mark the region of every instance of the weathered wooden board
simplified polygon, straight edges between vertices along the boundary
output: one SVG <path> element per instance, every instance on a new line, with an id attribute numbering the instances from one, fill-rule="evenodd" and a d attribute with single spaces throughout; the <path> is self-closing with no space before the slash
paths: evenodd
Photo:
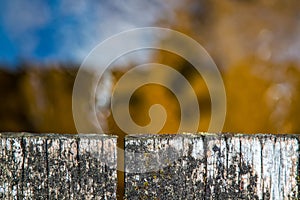
<path id="1" fill-rule="evenodd" d="M 125 138 L 125 199 L 281 199 L 299 199 L 299 140 L 297 135 L 244 135 L 180 134 L 178 135 L 133 135 Z M 78 135 L 68 135 L 13 133 L 0 133 L 0 199 L 116 199 L 117 165 L 117 159 L 116 136 L 110 136 L 98 134 Z"/>
<path id="2" fill-rule="evenodd" d="M 161 136 L 153 135 L 134 135 L 128 136 L 125 140 L 125 199 L 250 199 L 299 199 L 298 188 L 298 173 L 299 145 L 297 136 L 285 135 L 231 135 L 185 134 L 183 135 L 165 135 Z"/>
<path id="3" fill-rule="evenodd" d="M 48 137 L 46 144 L 47 152 L 47 158 L 48 190 L 48 196 L 55 199 L 73 199 L 78 196 L 80 188 L 79 182 L 81 177 L 79 177 L 78 162 L 78 149 L 81 147 L 78 147 L 78 138 L 70 136 L 63 136 L 58 137 L 53 135 Z"/>
<path id="4" fill-rule="evenodd" d="M 117 164 L 116 158 L 117 153 L 116 146 L 116 139 L 112 140 L 104 140 L 96 135 L 92 136 L 88 135 L 81 135 L 79 145 L 79 170 L 81 179 L 80 180 L 81 189 L 80 192 L 80 199 L 114 199 L 116 198 Z"/>
<path id="5" fill-rule="evenodd" d="M 22 138 L 22 151 L 24 156 L 23 159 L 23 163 L 22 170 L 24 175 L 21 180 L 23 180 L 23 188 L 21 192 L 24 195 L 25 199 L 42 199 L 48 197 L 48 189 L 50 186 L 48 180 L 48 171 L 49 169 L 47 163 L 47 136 L 43 135 L 38 136 L 36 135 L 28 135 Z"/>
<path id="6" fill-rule="evenodd" d="M 204 145 L 202 137 L 186 136 L 178 135 L 175 137 L 151 135 L 153 136 L 127 137 L 125 141 L 125 180 L 125 187 L 126 199 L 179 199 L 184 197 L 186 198 L 193 199 L 196 197 L 203 197 L 205 193 L 205 186 L 203 183 L 206 161 L 205 163 Z"/>
<path id="7" fill-rule="evenodd" d="M 116 157 L 116 137 L 98 134 L 78 135 L 35 134 L 22 133 L 0 133 L 0 199 L 116 199 L 116 184 L 117 180 L 116 173 L 117 164 Z"/>
<path id="8" fill-rule="evenodd" d="M 22 137 L 18 134 L 13 137 L 0 137 L 0 199 L 14 199 L 21 198 L 23 193 L 22 190 L 23 176 L 24 176 L 23 172 L 24 154 L 22 147 Z"/>

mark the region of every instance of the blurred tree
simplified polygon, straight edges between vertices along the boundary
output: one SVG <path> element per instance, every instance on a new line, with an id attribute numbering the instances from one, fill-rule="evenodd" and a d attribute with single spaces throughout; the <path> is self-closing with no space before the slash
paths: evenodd
<path id="1" fill-rule="evenodd" d="M 29 130 L 33 130 L 32 126 L 24 111 L 26 105 L 23 100 L 20 96 L 19 89 L 20 74 L 12 71 L 9 71 L 2 69 L 0 71 L 0 92 L 1 96 L 0 101 L 0 129 L 3 131 L 16 131 Z"/>
<path id="2" fill-rule="evenodd" d="M 72 117 L 72 103 L 71 101 L 73 85 L 76 73 L 71 69 L 45 68 L 47 69 L 35 68 L 29 68 L 21 74 L 19 89 L 20 87 L 20 92 L 26 105 L 24 108 L 29 120 L 33 126 L 33 129 L 43 132 L 54 132 L 75 133 L 76 131 Z"/>
<path id="3" fill-rule="evenodd" d="M 299 97 L 299 90 L 300 72 L 298 66 L 293 64 L 287 63 L 277 64 L 260 60 L 250 57 L 234 67 L 230 67 L 225 76 L 225 83 L 227 91 L 228 105 L 227 120 L 225 126 L 225 131 L 238 132 L 249 132 L 282 133 L 299 132 L 299 128 L 297 120 L 299 117 L 299 107 L 296 103 Z"/>
<path id="4" fill-rule="evenodd" d="M 1 78 L 0 79 L 1 85 L 0 90 L 1 94 L 0 115 L 1 118 L 0 123 L 1 131 L 18 131 L 43 132 L 77 133 L 76 131 L 72 116 L 72 89 L 77 69 L 73 68 L 57 68 L 53 66 L 33 67 L 35 65 L 25 64 L 21 70 L 13 72 L 7 72 L 3 69 L 0 73 Z"/>

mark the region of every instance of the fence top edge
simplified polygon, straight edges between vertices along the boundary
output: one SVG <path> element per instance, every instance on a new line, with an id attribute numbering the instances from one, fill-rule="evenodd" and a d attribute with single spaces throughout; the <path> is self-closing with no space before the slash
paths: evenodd
<path id="1" fill-rule="evenodd" d="M 254 134 L 246 133 L 214 133 L 201 132 L 197 133 L 189 133 L 167 134 L 151 134 L 147 133 L 135 134 L 129 134 L 125 136 L 125 140 L 136 139 L 140 139 L 163 138 L 173 138 L 177 137 L 186 138 L 197 138 L 201 137 L 210 138 L 245 138 L 243 137 L 250 138 L 267 138 L 271 137 L 276 138 L 295 138 L 300 140 L 300 134 L 276 134 L 258 133 Z M 56 138 L 75 138 L 73 139 L 80 138 L 107 138 L 116 139 L 118 138 L 117 134 L 89 133 L 79 133 L 74 134 L 56 133 L 40 133 L 18 132 L 0 132 L 0 137 L 14 138 L 23 137 Z"/>
<path id="2" fill-rule="evenodd" d="M 0 137 L 14 138 L 23 137 L 30 137 L 49 138 L 89 138 L 117 138 L 117 135 L 105 134 L 89 133 L 85 133 L 77 134 L 79 133 L 74 134 L 58 133 L 38 133 L 20 132 L 0 132 Z"/>
<path id="3" fill-rule="evenodd" d="M 197 138 L 201 137 L 210 138 L 234 138 L 232 137 L 239 138 L 295 138 L 300 139 L 300 134 L 286 134 L 288 133 L 280 134 L 275 134 L 269 133 L 271 134 L 263 133 L 257 133 L 253 134 L 249 133 L 214 133 L 200 132 L 198 133 L 189 133 L 169 134 L 130 134 L 125 137 L 125 139 L 141 139 L 162 138 L 173 138 L 177 137 L 188 138 Z"/>

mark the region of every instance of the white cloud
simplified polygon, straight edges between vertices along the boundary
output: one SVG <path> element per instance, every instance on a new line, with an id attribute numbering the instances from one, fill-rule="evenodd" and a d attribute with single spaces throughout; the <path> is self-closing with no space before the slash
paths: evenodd
<path id="1" fill-rule="evenodd" d="M 50 34 L 56 38 L 55 45 L 55 52 L 42 59 L 49 60 L 54 60 L 58 59 L 64 61 L 64 59 L 72 60 L 76 62 L 81 62 L 96 45 L 109 37 L 122 31 L 138 27 L 153 26 L 159 18 L 171 19 L 174 15 L 172 5 L 166 1 L 154 0 L 135 0 L 121 1 L 117 0 L 103 1 L 92 1 L 78 0 L 75 4 L 73 0 L 60 0 L 57 5 L 47 4 L 47 1 L 39 0 L 26 1 L 10 0 L 3 4 L 3 9 L 2 18 L 5 28 L 12 39 L 19 44 L 22 56 L 33 55 L 38 45 L 40 45 L 41 37 L 45 37 L 38 34 L 38 30 L 41 30 L 49 25 L 53 19 L 57 20 L 54 25 L 56 26 Z"/>
<path id="2" fill-rule="evenodd" d="M 18 35 L 22 34 L 27 31 L 30 31 L 37 28 L 41 27 L 45 25 L 49 22 L 50 18 L 50 12 L 48 6 L 45 1 L 39 0 L 25 1 L 13 0 L 9 0 L 4 4 L 2 16 L 3 16 L 3 21 L 6 29 L 11 33 L 18 36 Z"/>
<path id="3" fill-rule="evenodd" d="M 163 1 L 156 0 L 146 1 L 137 0 L 121 1 L 114 0 L 103 2 L 101 1 L 95 2 L 91 5 L 87 5 L 80 1 L 80 6 L 72 7 L 74 3 L 70 0 L 63 0 L 60 5 L 61 9 L 64 14 L 70 14 L 75 13 L 77 18 L 76 17 L 77 27 L 63 27 L 59 32 L 61 38 L 62 36 L 62 47 L 60 50 L 61 55 L 68 52 L 78 61 L 81 62 L 95 46 L 104 40 L 117 33 L 134 28 L 148 26 L 153 26 L 159 18 L 169 18 L 173 15 L 171 6 Z M 72 12 L 68 9 L 63 9 L 71 7 Z M 106 50 L 110 52 L 110 49 Z M 115 52 L 111 52 L 112 55 Z M 112 47 L 111 51 L 113 51 Z"/>
<path id="4" fill-rule="evenodd" d="M 82 0 L 76 0 L 76 4 L 74 1 L 75 0 L 61 0 L 60 3 L 59 8 L 60 12 L 64 14 L 75 15 L 80 15 L 86 12 L 88 8 L 88 2 L 90 1 Z"/>

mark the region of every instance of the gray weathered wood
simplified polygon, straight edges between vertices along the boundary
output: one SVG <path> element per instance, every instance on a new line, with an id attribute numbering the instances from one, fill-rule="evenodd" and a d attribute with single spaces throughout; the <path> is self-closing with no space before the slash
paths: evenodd
<path id="1" fill-rule="evenodd" d="M 125 185 L 126 199 L 166 199 L 170 198 L 177 199 L 184 197 L 192 199 L 204 196 L 205 187 L 202 182 L 204 176 L 205 166 L 204 159 L 205 157 L 203 147 L 204 147 L 202 137 L 177 135 L 176 137 L 171 137 L 163 135 L 159 136 L 154 136 L 147 137 L 139 136 L 141 137 L 128 136 L 125 142 L 126 149 L 125 154 L 125 173 L 126 180 Z"/>
<path id="2" fill-rule="evenodd" d="M 22 138 L 20 135 L 16 135 L 13 137 L 0 137 L 0 199 L 16 199 L 22 197 L 22 182 L 23 173 L 24 153 L 22 150 Z"/>
<path id="3" fill-rule="evenodd" d="M 55 199 L 73 199 L 78 196 L 80 188 L 79 182 L 82 177 L 79 177 L 78 162 L 78 148 L 77 138 L 70 136 L 61 136 L 59 137 L 51 135 L 53 136 L 49 136 L 46 142 L 47 152 L 47 161 L 48 185 L 48 196 Z"/>
<path id="4" fill-rule="evenodd" d="M 80 193 L 81 199 L 116 199 L 116 178 L 117 174 L 116 170 L 117 166 L 116 157 L 116 140 L 104 140 L 100 138 L 96 135 L 92 136 L 86 135 L 80 135 L 79 151 L 80 157 L 79 156 L 80 182 L 81 188 Z"/>
<path id="5" fill-rule="evenodd" d="M 128 136 L 125 140 L 125 183 L 125 198 L 130 199 L 250 199 L 299 199 L 298 188 L 298 159 L 299 155 L 298 151 L 299 145 L 297 136 L 293 135 L 233 135 L 185 134 L 183 135 L 166 135 L 162 136 L 152 135 L 136 135 Z"/>
<path id="6" fill-rule="evenodd" d="M 48 176 L 47 157 L 47 153 L 46 145 L 47 137 L 42 135 L 40 136 L 30 135 L 26 135 L 28 136 L 22 138 L 22 151 L 24 156 L 23 159 L 23 167 L 22 169 L 24 174 L 21 180 L 23 179 L 23 188 L 21 192 L 24 195 L 25 199 L 31 199 L 33 198 L 38 199 L 42 199 L 48 196 L 48 189 L 50 186 L 48 183 Z"/>
<path id="7" fill-rule="evenodd" d="M 125 199 L 281 199 L 299 199 L 299 135 L 255 135 L 179 134 L 177 135 L 133 135 L 125 137 Z M 117 165 L 116 150 L 116 136 L 110 136 L 98 134 L 73 135 L 38 134 L 18 133 L 0 133 L 0 199 L 116 199 Z"/>
<path id="8" fill-rule="evenodd" d="M 116 137 L 98 134 L 78 135 L 35 134 L 21 133 L 0 133 L 0 199 L 116 199 L 116 184 L 117 180 L 116 173 Z"/>

